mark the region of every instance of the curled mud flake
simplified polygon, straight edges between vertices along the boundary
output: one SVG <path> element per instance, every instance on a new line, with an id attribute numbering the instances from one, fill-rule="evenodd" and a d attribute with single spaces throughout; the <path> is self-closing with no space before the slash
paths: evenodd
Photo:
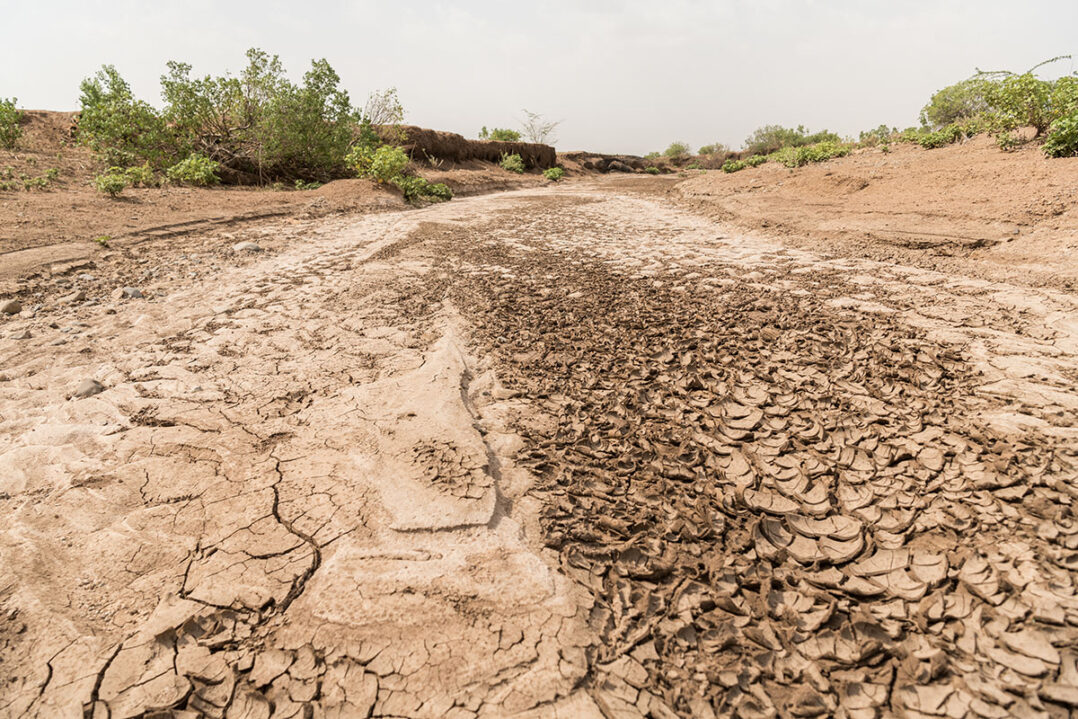
<path id="1" fill-rule="evenodd" d="M 840 541 L 849 541 L 860 537 L 863 524 L 859 520 L 841 515 L 834 515 L 817 519 L 791 514 L 785 518 L 790 530 L 812 537 L 826 537 Z"/>
<path id="2" fill-rule="evenodd" d="M 999 591 L 999 583 L 993 570 L 986 559 L 979 555 L 973 555 L 966 560 L 959 571 L 958 578 L 968 589 L 973 594 L 994 605 L 1002 604 L 1004 597 Z"/>
<path id="3" fill-rule="evenodd" d="M 942 451 L 933 447 L 924 447 L 917 455 L 917 461 L 926 468 L 934 472 L 938 472 L 942 470 L 944 465 L 945 457 Z"/>
<path id="4" fill-rule="evenodd" d="M 1002 633 L 999 637 L 1000 642 L 1011 651 L 1017 652 L 1026 656 L 1038 659 L 1049 664 L 1059 664 L 1061 660 L 1060 653 L 1051 643 L 1045 634 L 1032 630 L 1024 630 L 1019 632 L 1009 633 Z"/>
<path id="5" fill-rule="evenodd" d="M 919 581 L 931 586 L 941 583 L 947 576 L 949 565 L 946 555 L 942 554 L 935 554 L 919 550 L 913 550 L 910 568 L 911 574 Z"/>
<path id="6" fill-rule="evenodd" d="M 979 697 L 975 697 L 970 701 L 969 708 L 974 715 L 986 719 L 1007 719 L 1012 716 L 1008 710 L 998 705 L 987 702 Z"/>
<path id="7" fill-rule="evenodd" d="M 234 696 L 225 715 L 225 719 L 270 719 L 272 710 L 270 702 L 260 693 L 247 689 L 239 689 Z"/>
<path id="8" fill-rule="evenodd" d="M 800 507 L 797 503 L 778 494 L 764 490 L 745 489 L 744 494 L 744 500 L 749 509 L 776 515 L 783 515 L 799 511 Z"/>
<path id="9" fill-rule="evenodd" d="M 865 546 L 864 539 L 859 535 L 849 540 L 840 540 L 829 537 L 824 537 L 818 540 L 818 545 L 826 560 L 836 564 L 844 564 L 854 559 L 863 552 Z"/>
<path id="10" fill-rule="evenodd" d="M 1071 707 L 1078 707 L 1078 686 L 1055 683 L 1046 683 L 1041 686 L 1038 692 L 1042 699 Z"/>
<path id="11" fill-rule="evenodd" d="M 247 678 L 254 686 L 261 688 L 269 685 L 276 679 L 287 671 L 294 661 L 294 656 L 291 652 L 279 649 L 269 649 L 258 653 L 255 658 L 253 667 Z"/>
<path id="12" fill-rule="evenodd" d="M 910 566 L 910 551 L 905 549 L 896 550 L 890 549 L 879 549 L 871 556 L 850 565 L 847 570 L 850 574 L 862 577 L 873 577 L 903 570 Z"/>
<path id="13" fill-rule="evenodd" d="M 990 658 L 1002 667 L 1011 669 L 1023 675 L 1031 677 L 1041 677 L 1048 673 L 1049 665 L 1039 659 L 1009 652 L 997 647 L 987 647 L 985 651 Z"/>
<path id="14" fill-rule="evenodd" d="M 956 690 L 950 685 L 938 685 L 901 686 L 896 690 L 896 696 L 898 703 L 905 709 L 931 716 L 947 716 L 946 710 L 948 702 Z"/>

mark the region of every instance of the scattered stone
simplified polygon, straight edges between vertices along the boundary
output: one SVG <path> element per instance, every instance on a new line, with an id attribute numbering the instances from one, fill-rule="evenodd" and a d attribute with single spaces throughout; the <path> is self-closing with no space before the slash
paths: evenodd
<path id="1" fill-rule="evenodd" d="M 31 332 L 27 329 L 23 329 L 22 331 L 10 335 L 11 339 L 19 340 L 30 339 L 32 336 Z"/>
<path id="2" fill-rule="evenodd" d="M 131 299 L 140 299 L 144 297 L 143 293 L 138 288 L 132 287 L 116 288 L 111 294 L 111 298 L 114 300 Z"/>
<path id="3" fill-rule="evenodd" d="M 237 253 L 246 252 L 261 252 L 262 248 L 256 243 L 250 241 L 238 242 L 232 247 L 233 251 Z"/>
<path id="4" fill-rule="evenodd" d="M 79 290 L 69 295 L 64 296 L 60 298 L 60 302 L 64 304 L 73 304 L 73 303 L 85 301 L 86 295 L 84 291 Z"/>
<path id="5" fill-rule="evenodd" d="M 20 313 L 22 309 L 21 303 L 17 300 L 11 299 L 13 300 L 8 300 L 0 304 L 0 313 L 11 315 Z"/>
<path id="6" fill-rule="evenodd" d="M 84 398 L 92 396 L 102 392 L 106 389 L 101 383 L 91 378 L 87 378 L 80 383 L 73 394 L 74 398 Z"/>
<path id="7" fill-rule="evenodd" d="M 77 279 L 80 281 L 89 282 L 93 282 L 96 278 L 92 275 L 87 273 L 77 275 Z"/>

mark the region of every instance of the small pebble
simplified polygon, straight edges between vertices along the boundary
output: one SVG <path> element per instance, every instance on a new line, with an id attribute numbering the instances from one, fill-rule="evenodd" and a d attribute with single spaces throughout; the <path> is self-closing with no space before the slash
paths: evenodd
<path id="1" fill-rule="evenodd" d="M 92 396 L 104 391 L 105 387 L 99 382 L 91 378 L 87 378 L 82 381 L 75 390 L 73 396 L 77 398 L 84 398 Z"/>
<path id="2" fill-rule="evenodd" d="M 144 297 L 143 293 L 138 289 L 134 287 L 124 287 L 122 288 L 118 288 L 111 293 L 111 297 L 115 300 L 126 299 L 139 299 Z"/>
<path id="3" fill-rule="evenodd" d="M 254 242 L 246 241 L 235 244 L 232 248 L 234 252 L 261 252 L 262 248 Z"/>

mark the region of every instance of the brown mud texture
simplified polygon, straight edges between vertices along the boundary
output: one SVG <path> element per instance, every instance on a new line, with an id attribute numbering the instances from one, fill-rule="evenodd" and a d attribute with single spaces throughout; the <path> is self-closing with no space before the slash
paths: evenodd
<path id="1" fill-rule="evenodd" d="M 851 717 L 1070 717 L 1078 708 L 1078 522 L 1072 509 L 1078 486 L 1078 300 L 1072 295 L 855 257 L 831 258 L 736 231 L 659 198 L 624 193 L 605 181 L 471 198 L 415 211 L 330 219 L 250 263 L 158 288 L 152 297 L 49 305 L 4 320 L 0 349 L 0 500 L 7 522 L 0 535 L 0 715 L 36 717 Z"/>

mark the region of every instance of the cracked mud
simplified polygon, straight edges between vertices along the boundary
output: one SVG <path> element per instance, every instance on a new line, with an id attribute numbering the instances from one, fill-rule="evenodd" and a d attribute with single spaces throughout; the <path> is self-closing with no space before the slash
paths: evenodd
<path id="1" fill-rule="evenodd" d="M 151 302 L 63 308 L 51 314 L 78 328 L 63 345 L 50 344 L 49 315 L 8 320 L 0 344 L 0 507 L 0 715 L 35 717 L 814 717 L 1066 717 L 1078 710 L 1078 522 L 1072 509 L 1078 484 L 1078 302 L 1071 296 L 863 260 L 835 260 L 738 234 L 680 209 L 599 186 L 571 186 L 463 200 L 414 212 L 330 221 L 308 241 L 205 280 L 174 286 Z M 100 381 L 105 391 L 82 399 L 70 396 L 86 377 Z"/>

